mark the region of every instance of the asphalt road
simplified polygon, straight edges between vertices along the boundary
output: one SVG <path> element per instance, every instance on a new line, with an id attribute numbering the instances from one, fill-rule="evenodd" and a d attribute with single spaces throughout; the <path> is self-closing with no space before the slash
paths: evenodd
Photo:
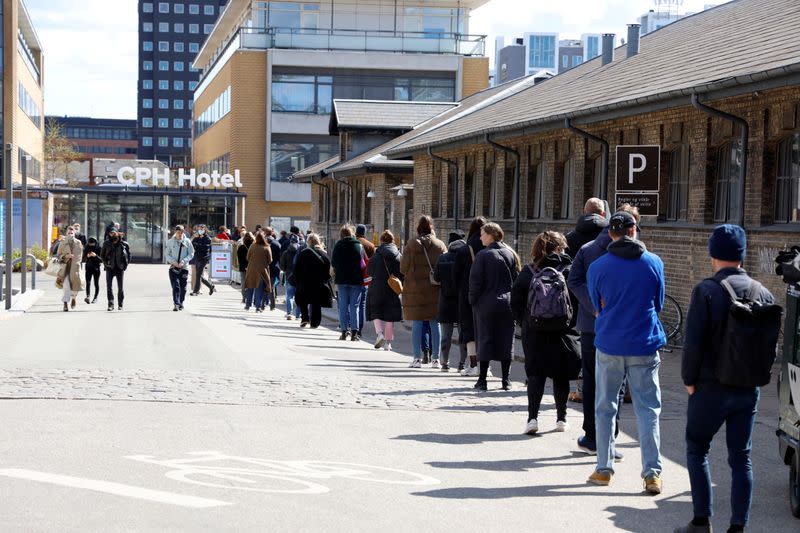
<path id="1" fill-rule="evenodd" d="M 593 469 L 593 459 L 578 452 L 574 443 L 580 433 L 581 412 L 570 409 L 571 431 L 556 434 L 553 400 L 548 394 L 540 418 L 541 435 L 533 438 L 521 435 L 527 416 L 523 383 L 505 394 L 494 379 L 488 393 L 474 393 L 471 379 L 425 369 L 408 369 L 408 335 L 402 327 L 396 353 L 376 351 L 366 342 L 338 341 L 334 330 L 304 331 L 278 311 L 261 315 L 242 312 L 237 290 L 223 286 L 215 295 L 190 298 L 185 312 L 172 313 L 165 266 L 133 266 L 128 273 L 125 311 L 108 313 L 103 302 L 62 313 L 58 294 L 52 287 L 26 316 L 0 322 L 0 399 L 0 531 L 454 531 L 670 531 L 690 518 L 691 510 L 682 439 L 685 401 L 677 376 L 678 354 L 664 354 L 662 448 L 665 459 L 664 494 L 655 498 L 642 493 L 635 426 L 629 406 L 623 414 L 621 448 L 626 455 L 610 488 L 591 487 L 584 482 Z M 777 459 L 774 386 L 766 389 L 754 442 L 756 490 L 750 531 L 796 531 L 800 523 L 788 513 L 787 471 Z M 716 442 L 711 456 L 717 485 L 715 526 L 723 532 L 727 524 L 729 479 L 723 442 Z"/>

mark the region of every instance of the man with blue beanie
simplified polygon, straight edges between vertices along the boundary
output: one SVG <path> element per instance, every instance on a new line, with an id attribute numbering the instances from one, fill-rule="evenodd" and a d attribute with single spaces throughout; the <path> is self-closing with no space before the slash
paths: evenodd
<path id="1" fill-rule="evenodd" d="M 658 317 L 664 302 L 664 267 L 660 257 L 647 251 L 645 245 L 637 239 L 637 223 L 629 212 L 621 211 L 610 218 L 609 235 L 613 241 L 607 248 L 607 253 L 592 263 L 587 274 L 588 291 L 597 316 L 595 326 L 596 368 L 595 418 L 596 428 L 597 466 L 595 472 L 588 478 L 589 483 L 606 486 L 610 484 L 614 473 L 614 456 L 615 448 L 614 427 L 619 405 L 619 391 L 626 377 L 633 400 L 638 429 L 643 468 L 644 489 L 651 494 L 660 494 L 662 490 L 659 417 L 661 409 L 661 397 L 658 372 L 660 364 L 658 351 L 666 342 L 666 337 Z"/>
<path id="2" fill-rule="evenodd" d="M 708 245 L 713 277 L 704 280 L 696 286 L 693 292 L 688 313 L 682 364 L 682 378 L 689 394 L 686 431 L 687 459 L 695 518 L 686 526 L 676 529 L 676 533 L 703 533 L 712 531 L 709 519 L 713 514 L 712 488 L 708 460 L 710 445 L 716 433 L 725 424 L 729 463 L 732 471 L 731 504 L 732 512 L 729 533 L 742 532 L 747 524 L 753 491 L 753 479 L 751 459 L 752 436 L 760 394 L 759 387 L 735 387 L 722 385 L 716 377 L 715 370 L 731 304 L 731 297 L 723 287 L 722 282 L 726 281 L 740 299 L 745 296 L 765 304 L 774 304 L 774 297 L 767 289 L 753 281 L 741 267 L 746 253 L 746 234 L 740 226 L 726 224 L 716 228 L 709 238 Z"/>

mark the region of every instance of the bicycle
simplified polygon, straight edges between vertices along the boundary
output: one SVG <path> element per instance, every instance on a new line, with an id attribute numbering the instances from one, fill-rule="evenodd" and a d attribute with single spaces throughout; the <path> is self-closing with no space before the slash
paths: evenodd
<path id="1" fill-rule="evenodd" d="M 661 311 L 659 314 L 659 319 L 667 337 L 667 342 L 662 351 L 670 352 L 674 349 L 679 349 L 682 347 L 683 325 L 683 312 L 679 304 L 675 298 L 669 295 L 665 295 L 664 303 Z"/>

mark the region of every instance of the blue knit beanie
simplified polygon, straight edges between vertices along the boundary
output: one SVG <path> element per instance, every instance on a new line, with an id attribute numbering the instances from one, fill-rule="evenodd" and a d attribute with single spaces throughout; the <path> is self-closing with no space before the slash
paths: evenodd
<path id="1" fill-rule="evenodd" d="M 708 240 L 709 253 L 712 258 L 724 261 L 744 261 L 746 250 L 746 237 L 744 229 L 739 226 L 731 224 L 725 224 L 715 228 Z"/>

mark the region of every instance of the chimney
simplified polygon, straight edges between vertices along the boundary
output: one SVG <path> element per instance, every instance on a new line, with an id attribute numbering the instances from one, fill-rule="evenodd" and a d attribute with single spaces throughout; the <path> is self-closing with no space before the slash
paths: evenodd
<path id="1" fill-rule="evenodd" d="M 605 33 L 602 36 L 602 65 L 604 66 L 612 62 L 614 58 L 614 46 L 615 34 Z"/>
<path id="2" fill-rule="evenodd" d="M 638 54 L 639 53 L 640 35 L 640 24 L 628 24 L 628 33 L 627 56 L 629 58 Z"/>

